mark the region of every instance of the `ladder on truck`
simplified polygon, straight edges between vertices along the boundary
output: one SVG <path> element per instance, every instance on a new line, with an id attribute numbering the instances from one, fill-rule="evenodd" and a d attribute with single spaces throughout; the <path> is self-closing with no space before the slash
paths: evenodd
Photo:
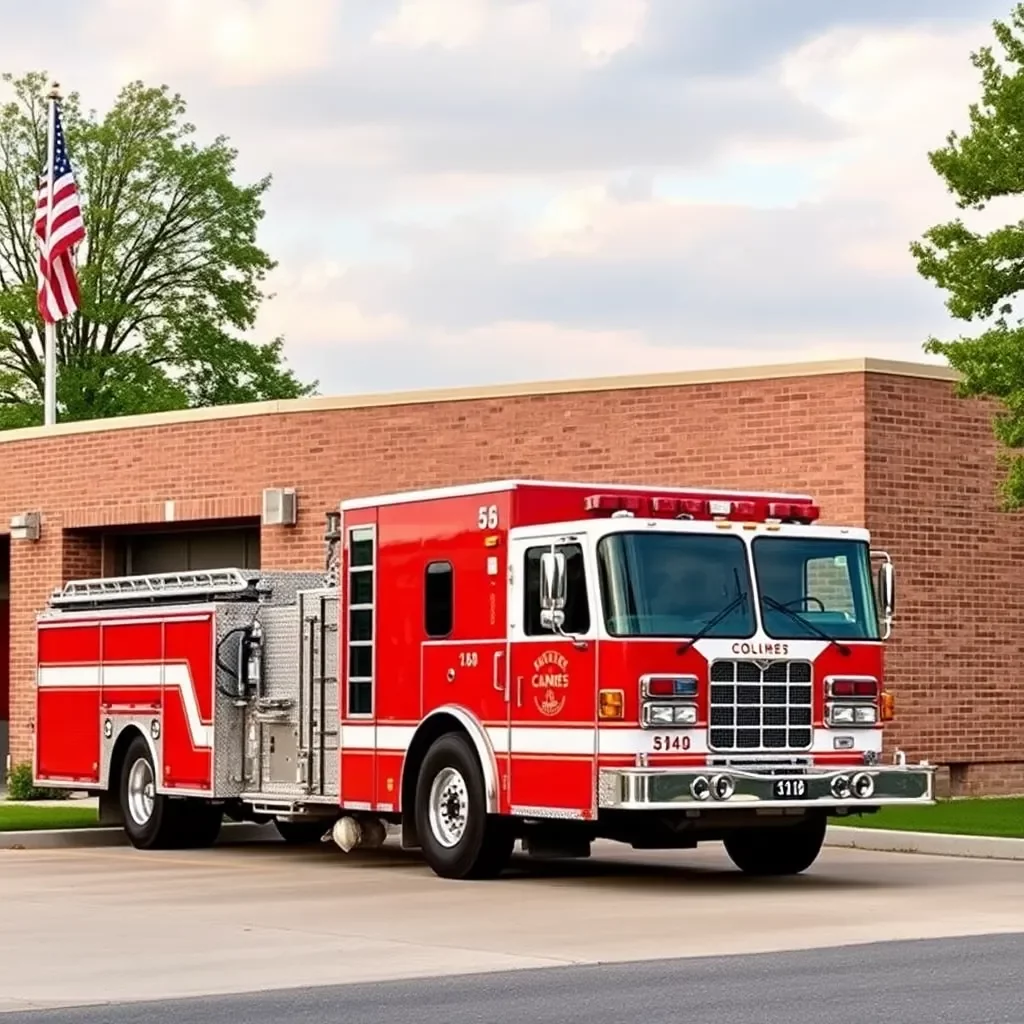
<path id="1" fill-rule="evenodd" d="M 236 568 L 172 572 L 156 574 L 110 577 L 70 581 L 52 593 L 49 603 L 54 607 L 96 606 L 126 602 L 153 603 L 205 599 L 237 599 L 241 597 L 257 598 L 258 573 L 244 573 Z"/>
<path id="2" fill-rule="evenodd" d="M 304 761 L 303 788 L 311 796 L 338 798 L 338 755 L 340 732 L 340 703 L 338 633 L 338 591 L 334 587 L 310 591 L 300 591 L 298 597 L 302 644 L 299 679 L 299 760 Z"/>

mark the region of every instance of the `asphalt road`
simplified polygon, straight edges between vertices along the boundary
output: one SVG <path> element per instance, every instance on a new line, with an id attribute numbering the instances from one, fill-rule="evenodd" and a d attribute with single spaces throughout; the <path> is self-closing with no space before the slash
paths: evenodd
<path id="1" fill-rule="evenodd" d="M 771 1024 L 856 1024 L 879 1019 L 891 1024 L 1021 1024 L 1024 1020 L 1024 934 L 884 943 L 799 952 L 542 969 L 422 980 L 301 989 L 195 999 L 74 1008 L 4 1015 L 5 1024 L 316 1024 L 548 1024 L 622 1024 L 628 1020 L 652 1024 L 748 1024 L 756 1020 Z"/>

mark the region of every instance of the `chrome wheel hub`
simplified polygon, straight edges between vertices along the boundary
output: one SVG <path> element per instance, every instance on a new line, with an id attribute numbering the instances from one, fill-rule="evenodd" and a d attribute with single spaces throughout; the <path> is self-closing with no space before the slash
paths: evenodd
<path id="1" fill-rule="evenodd" d="M 136 825 L 145 826 L 152 817 L 155 804 L 155 782 L 151 766 L 145 758 L 139 758 L 132 766 L 128 778 L 127 793 L 128 811 Z"/>
<path id="2" fill-rule="evenodd" d="M 431 830 L 436 840 L 444 847 L 451 848 L 458 844 L 464 835 L 468 820 L 468 789 L 461 773 L 453 767 L 446 767 L 439 772 L 433 781 L 429 798 L 429 819 Z"/>

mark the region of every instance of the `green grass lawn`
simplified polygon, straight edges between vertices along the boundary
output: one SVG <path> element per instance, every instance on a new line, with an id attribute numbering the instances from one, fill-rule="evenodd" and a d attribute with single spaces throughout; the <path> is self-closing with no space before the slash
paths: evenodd
<path id="1" fill-rule="evenodd" d="M 1024 838 L 1024 797 L 1005 798 L 942 800 L 932 807 L 886 807 L 874 814 L 831 819 L 833 823 L 858 827 L 999 837 Z"/>
<path id="2" fill-rule="evenodd" d="M 875 814 L 831 819 L 834 824 L 857 827 L 1001 837 L 1024 838 L 1024 797 L 1010 798 L 943 800 L 933 807 L 885 807 Z M 95 827 L 98 823 L 96 810 L 92 807 L 19 805 L 0 801 L 0 832 L 28 830 Z"/>
<path id="3" fill-rule="evenodd" d="M 57 829 L 94 827 L 98 824 L 96 808 L 91 807 L 61 806 L 37 806 L 13 804 L 0 801 L 0 833 L 4 832 L 24 830 Z"/>

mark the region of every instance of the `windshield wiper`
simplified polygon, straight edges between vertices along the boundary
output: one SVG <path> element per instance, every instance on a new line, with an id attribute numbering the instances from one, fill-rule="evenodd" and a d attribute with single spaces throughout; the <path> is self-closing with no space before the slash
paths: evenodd
<path id="1" fill-rule="evenodd" d="M 683 654 L 702 638 L 747 598 L 747 591 L 741 591 L 695 634 L 677 649 L 677 654 Z"/>
<path id="2" fill-rule="evenodd" d="M 762 600 L 773 608 L 782 612 L 823 639 L 836 646 L 840 653 L 844 656 L 850 655 L 850 648 L 843 644 L 835 638 L 830 636 L 798 613 L 768 595 L 762 594 Z"/>

